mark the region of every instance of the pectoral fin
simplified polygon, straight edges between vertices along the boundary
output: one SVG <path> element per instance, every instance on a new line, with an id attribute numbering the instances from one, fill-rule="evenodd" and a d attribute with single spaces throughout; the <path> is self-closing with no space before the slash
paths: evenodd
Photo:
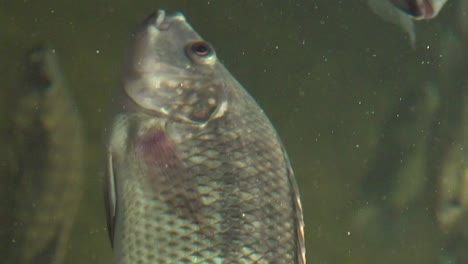
<path id="1" fill-rule="evenodd" d="M 112 153 L 109 153 L 104 185 L 104 197 L 106 213 L 107 224 L 108 234 L 112 245 L 113 245 L 114 231 L 116 212 L 116 188 L 115 173 L 113 165 L 113 160 Z"/>

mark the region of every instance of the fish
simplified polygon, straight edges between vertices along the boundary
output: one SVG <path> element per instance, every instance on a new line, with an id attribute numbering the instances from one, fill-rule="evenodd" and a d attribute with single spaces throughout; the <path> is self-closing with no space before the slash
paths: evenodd
<path id="1" fill-rule="evenodd" d="M 438 180 L 438 187 L 436 190 L 437 197 L 436 212 L 436 218 L 440 228 L 444 233 L 449 234 L 457 231 L 460 225 L 464 223 L 463 219 L 468 217 L 468 164 L 466 161 L 468 157 L 465 148 L 467 145 L 463 142 L 456 141 L 449 145 L 448 153 L 441 162 L 441 168 Z"/>
<path id="2" fill-rule="evenodd" d="M 456 10 L 457 8 L 457 24 L 462 36 L 465 41 L 468 41 L 468 1 L 466 0 L 462 0 L 460 1 L 459 1 Z"/>
<path id="3" fill-rule="evenodd" d="M 410 197 L 414 195 L 414 190 L 421 188 L 420 183 L 424 182 L 424 178 L 418 177 L 418 175 L 425 175 L 426 157 L 428 141 L 431 135 L 430 130 L 435 114 L 440 105 L 440 97 L 438 87 L 434 84 L 429 82 L 419 87 L 415 87 L 409 91 L 402 97 L 394 112 L 392 112 L 388 120 L 384 122 L 380 136 L 375 158 L 366 175 L 365 180 L 362 186 L 364 193 L 373 197 L 369 200 L 383 201 L 393 208 L 397 208 L 396 211 L 400 211 L 407 207 Z M 407 188 L 415 189 L 410 192 Z M 417 181 L 411 184 L 411 181 Z M 403 200 L 402 197 L 408 197 Z M 415 186 L 411 188 L 409 186 Z"/>
<path id="4" fill-rule="evenodd" d="M 437 16 L 440 11 L 441 11 L 442 7 L 446 4 L 447 0 L 390 0 L 393 5 L 400 10 L 410 16 L 415 20 L 424 20 L 431 19 Z"/>
<path id="5" fill-rule="evenodd" d="M 437 231 L 441 234 L 441 257 L 447 261 L 443 263 L 467 263 L 468 257 L 466 250 L 468 239 L 468 228 L 466 224 L 468 217 L 468 106 L 468 81 L 460 84 L 461 75 L 466 74 L 466 64 L 459 64 L 452 65 L 453 70 L 449 72 L 446 78 L 451 77 L 459 82 L 446 87 L 452 88 L 450 95 L 456 96 L 447 101 L 445 106 L 439 114 L 438 120 L 445 120 L 445 122 L 439 123 L 434 128 L 435 132 L 433 142 L 432 159 L 429 168 L 431 172 L 429 180 L 428 200 L 432 203 L 428 208 L 433 216 Z"/>
<path id="6" fill-rule="evenodd" d="M 382 229 L 386 230 L 391 225 L 398 225 L 398 219 L 422 198 L 426 188 L 429 145 L 428 143 L 431 136 L 431 127 L 436 113 L 440 105 L 440 97 L 438 88 L 432 81 L 418 87 L 414 87 L 401 97 L 395 109 L 383 123 L 374 157 L 363 177 L 362 182 L 359 187 L 359 198 L 361 206 L 353 221 L 358 231 L 368 230 L 371 222 L 381 233 Z"/>
<path id="7" fill-rule="evenodd" d="M 468 218 L 468 123 L 468 93 L 464 92 L 460 94 L 461 98 L 461 103 L 457 114 L 453 117 L 457 122 L 451 125 L 448 135 L 445 135 L 446 140 L 443 147 L 439 152 L 441 152 L 436 168 L 436 185 L 434 192 L 436 196 L 435 215 L 440 229 L 446 234 L 456 234 L 460 232 L 460 229 L 465 229 L 468 235 L 468 229 L 466 229 L 464 224 Z M 468 82 L 462 88 L 468 87 Z"/>
<path id="8" fill-rule="evenodd" d="M 11 130 L 12 153 L 7 186 L 1 186 L 3 192 L 13 196 L 10 213 L 11 219 L 8 224 L 7 245 L 2 250 L 3 263 L 63 263 L 67 250 L 73 224 L 79 205 L 82 193 L 83 169 L 83 146 L 84 142 L 81 119 L 60 66 L 54 49 L 49 48 L 47 44 L 39 44 L 28 51 L 22 69 L 21 85 L 11 93 L 17 107 L 12 111 Z"/>
<path id="9" fill-rule="evenodd" d="M 134 35 L 127 53 L 123 79 L 123 88 L 118 92 L 119 98 L 108 141 L 108 163 L 105 181 L 105 196 L 109 235 L 113 249 L 113 263 L 305 263 L 304 225 L 298 188 L 288 157 L 276 131 L 262 109 L 219 60 L 212 45 L 205 41 L 190 25 L 182 13 L 168 14 L 162 9 L 147 18 Z"/>
<path id="10" fill-rule="evenodd" d="M 411 46 L 415 49 L 416 41 L 416 35 L 414 21 L 427 20 L 435 18 L 446 4 L 447 0 L 367 0 L 368 5 L 372 11 L 384 20 L 391 23 L 399 25 L 408 35 Z"/>

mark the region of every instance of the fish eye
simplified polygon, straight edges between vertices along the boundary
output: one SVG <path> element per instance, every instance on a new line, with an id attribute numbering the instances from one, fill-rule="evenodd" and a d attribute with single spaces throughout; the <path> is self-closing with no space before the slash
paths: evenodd
<path id="1" fill-rule="evenodd" d="M 199 41 L 190 43 L 186 46 L 186 52 L 189 58 L 196 63 L 201 64 L 211 65 L 214 64 L 216 56 L 214 50 L 209 43 L 202 41 Z"/>
<path id="2" fill-rule="evenodd" d="M 203 42 L 200 42 L 192 44 L 192 51 L 199 56 L 204 57 L 210 54 L 211 51 L 210 48 L 206 43 Z"/>

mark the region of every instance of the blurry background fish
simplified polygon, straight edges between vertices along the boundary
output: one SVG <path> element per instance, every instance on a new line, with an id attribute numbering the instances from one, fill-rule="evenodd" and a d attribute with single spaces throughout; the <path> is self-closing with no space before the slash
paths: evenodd
<path id="1" fill-rule="evenodd" d="M 468 0 L 459 0 L 459 2 L 457 10 L 458 12 L 457 17 L 458 21 L 457 25 L 459 26 L 463 36 L 464 36 L 465 40 L 468 40 Z"/>
<path id="2" fill-rule="evenodd" d="M 468 245 L 468 123 L 468 93 L 466 75 L 468 71 L 467 57 L 468 53 L 466 42 L 463 38 L 468 24 L 461 22 L 454 27 L 447 28 L 438 37 L 438 41 L 427 47 L 438 51 L 435 63 L 436 71 L 425 78 L 434 80 L 430 85 L 437 89 L 437 107 L 422 108 L 415 105 L 410 108 L 416 114 L 411 122 L 391 122 L 391 119 L 384 123 L 380 143 L 393 142 L 387 145 L 379 144 L 369 171 L 362 184 L 362 207 L 355 216 L 354 223 L 358 233 L 368 233 L 359 231 L 361 227 L 376 234 L 388 234 L 386 239 L 389 244 L 399 243 L 408 231 L 403 228 L 415 219 L 414 212 L 423 207 L 435 224 L 433 231 L 440 234 L 439 258 L 433 263 L 446 263 L 455 264 L 468 263 L 468 254 L 466 249 Z M 466 21 L 467 1 L 459 1 L 455 20 Z M 392 152 L 398 155 L 398 162 L 392 162 Z M 400 105 L 396 112 L 400 113 L 404 108 Z M 423 102 L 424 96 L 419 95 L 419 100 Z M 422 123 L 417 120 L 425 120 L 429 122 Z M 409 85 L 408 90 L 416 88 Z M 432 16 L 420 15 L 424 18 Z M 375 239 L 367 236 L 368 240 Z M 414 166 L 407 166 L 412 162 Z M 408 140 L 404 143 L 401 139 Z M 432 13 L 433 17 L 438 13 Z M 423 151 L 413 151 L 418 149 Z"/>
<path id="3" fill-rule="evenodd" d="M 387 21 L 399 25 L 408 34 L 411 45 L 414 49 L 416 41 L 416 35 L 415 31 L 414 20 L 425 20 L 434 18 L 441 10 L 447 1 L 448 0 L 368 0 L 369 7 L 378 15 Z"/>
<path id="4" fill-rule="evenodd" d="M 8 153 L 4 168 L 9 168 L 2 173 L 1 199 L 10 205 L 1 207 L 2 224 L 1 240 L 2 256 L 2 263 L 12 264 L 17 263 L 63 263 L 71 230 L 79 204 L 82 188 L 83 167 L 82 160 L 83 136 L 80 118 L 58 64 L 55 51 L 45 46 L 37 46 L 27 53 L 25 61 L 21 63 L 22 75 L 21 85 L 15 88 L 10 98 L 15 106 L 10 117 L 10 127 L 5 128 L 10 144 L 6 143 Z"/>
<path id="5" fill-rule="evenodd" d="M 409 87 L 407 93 L 400 97 L 394 109 L 383 123 L 379 135 L 379 140 L 373 157 L 370 161 L 369 167 L 363 176 L 358 200 L 361 206 L 354 216 L 352 223 L 352 230 L 358 234 L 363 234 L 363 240 L 375 240 L 381 236 L 385 236 L 385 243 L 390 247 L 399 244 L 405 232 L 405 227 L 419 212 L 413 209 L 426 205 L 423 194 L 427 187 L 427 164 L 429 159 L 431 128 L 434 116 L 440 105 L 440 97 L 438 89 L 433 83 L 427 83 L 419 86 Z"/>
<path id="6" fill-rule="evenodd" d="M 468 85 L 466 77 L 468 70 L 468 52 L 466 43 L 463 39 L 467 24 L 459 24 L 459 26 L 448 30 L 440 37 L 440 57 L 444 58 L 440 64 L 439 78 L 448 89 L 444 92 L 446 99 L 437 118 L 439 122 L 433 126 L 432 159 L 428 166 L 430 170 L 429 179 L 428 198 L 432 200 L 434 217 L 443 236 L 444 243 L 440 263 L 468 263 L 468 221 Z M 463 7 L 468 1 L 459 1 L 460 16 L 468 10 Z"/>

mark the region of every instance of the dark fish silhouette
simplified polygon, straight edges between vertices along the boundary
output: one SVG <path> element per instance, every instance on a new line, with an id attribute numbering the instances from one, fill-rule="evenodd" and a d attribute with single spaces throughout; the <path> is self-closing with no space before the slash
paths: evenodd
<path id="1" fill-rule="evenodd" d="M 72 225 L 81 198 L 83 169 L 82 159 L 83 137 L 80 119 L 58 65 L 55 51 L 44 46 L 35 48 L 28 54 L 24 69 L 24 85 L 16 90 L 17 106 L 12 116 L 12 145 L 11 172 L 8 176 L 10 185 L 1 186 L 3 192 L 12 194 L 13 198 L 8 237 L 6 255 L 2 256 L 4 263 L 62 263 L 65 255 Z"/>

